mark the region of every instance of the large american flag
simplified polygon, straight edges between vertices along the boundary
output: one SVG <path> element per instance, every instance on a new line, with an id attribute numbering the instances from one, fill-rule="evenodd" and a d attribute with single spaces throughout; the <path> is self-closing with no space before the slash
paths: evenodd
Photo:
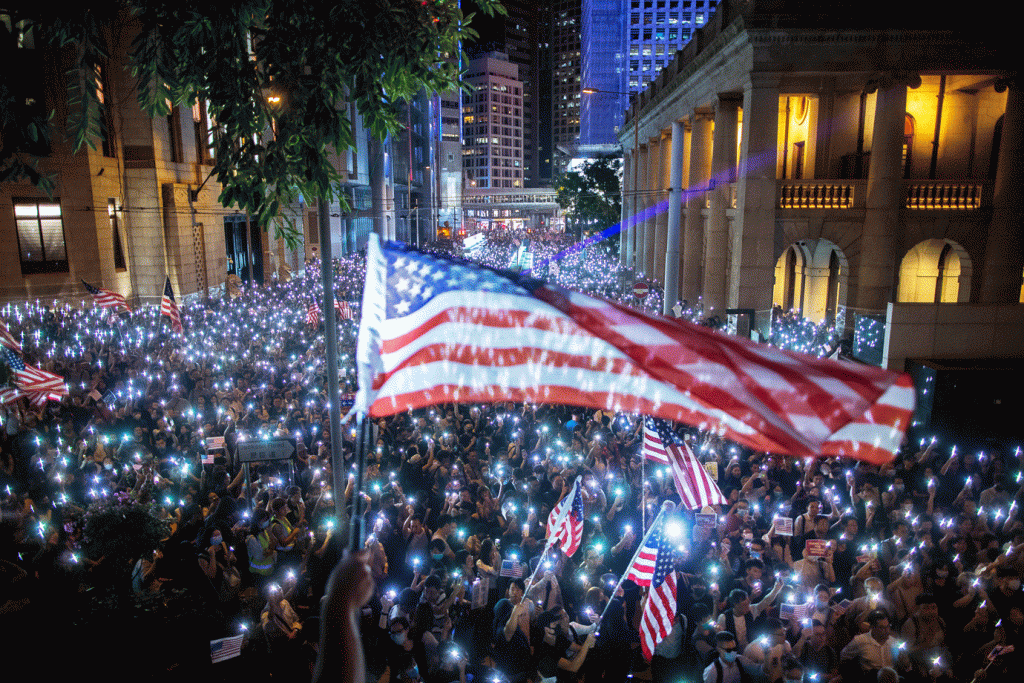
<path id="1" fill-rule="evenodd" d="M 320 311 L 319 307 L 316 302 L 312 302 L 307 306 L 306 323 L 309 325 L 315 327 L 319 325 Z"/>
<path id="2" fill-rule="evenodd" d="M 0 320 L 0 345 L 21 353 L 22 349 L 21 344 L 13 337 L 6 325 Z"/>
<path id="3" fill-rule="evenodd" d="M 727 504 L 728 500 L 682 438 L 673 431 L 669 423 L 664 420 L 645 416 L 642 452 L 647 459 L 671 466 L 677 492 L 685 509 L 700 510 L 705 506 Z"/>
<path id="4" fill-rule="evenodd" d="M 57 375 L 33 366 L 26 365 L 20 357 L 8 348 L 1 348 L 3 358 L 13 372 L 16 387 L 26 394 L 36 398 L 33 394 L 44 394 L 45 398 L 57 397 L 67 395 L 69 391 L 64 379 Z"/>
<path id="5" fill-rule="evenodd" d="M 161 303 L 161 314 L 170 318 L 173 330 L 179 334 L 183 332 L 179 308 L 176 302 L 169 278 L 167 276 Z"/>
<path id="6" fill-rule="evenodd" d="M 97 305 L 103 308 L 115 308 L 123 307 L 128 313 L 132 312 L 126 300 L 121 294 L 106 289 L 94 287 L 82 279 L 82 283 L 86 289 L 93 297 Z"/>
<path id="7" fill-rule="evenodd" d="M 654 527 L 628 569 L 624 578 L 631 580 L 640 586 L 650 586 L 647 602 L 644 609 L 640 629 L 641 645 L 646 659 L 650 661 L 656 646 L 672 629 L 676 614 L 677 590 L 677 575 L 674 565 L 674 550 L 678 540 L 672 538 L 666 529 L 674 516 L 661 514 Z"/>
<path id="8" fill-rule="evenodd" d="M 682 321 L 638 312 L 622 305 L 462 261 L 420 253 L 400 245 L 381 246 L 375 234 L 370 236 L 359 340 L 359 393 L 353 411 L 368 410 L 373 418 L 445 402 L 548 402 L 646 414 L 719 431 L 727 438 L 753 449 L 805 457 L 840 454 L 878 463 L 891 460 L 909 423 L 915 397 L 909 376 L 867 366 L 850 366 L 774 349 Z"/>
<path id="9" fill-rule="evenodd" d="M 577 477 L 571 489 L 566 495 L 550 512 L 547 522 L 547 529 L 549 541 L 552 547 L 560 548 L 566 555 L 571 557 L 578 549 L 582 541 L 584 521 L 584 511 L 580 486 L 580 477 Z"/>

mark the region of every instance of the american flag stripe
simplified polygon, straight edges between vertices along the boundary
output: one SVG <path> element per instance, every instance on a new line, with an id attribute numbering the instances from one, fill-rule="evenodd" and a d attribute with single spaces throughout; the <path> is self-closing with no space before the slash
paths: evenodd
<path id="1" fill-rule="evenodd" d="M 104 308 L 116 308 L 123 307 L 129 314 L 131 311 L 124 296 L 118 293 L 105 289 L 96 287 L 82 280 L 82 283 L 86 289 L 93 297 L 97 305 Z"/>
<path id="2" fill-rule="evenodd" d="M 49 394 L 67 395 L 69 391 L 64 378 L 36 367 L 27 365 L 19 356 L 9 349 L 2 347 L 2 357 L 13 372 L 15 384 L 19 389 L 27 394 L 38 392 Z"/>
<path id="3" fill-rule="evenodd" d="M 180 312 L 175 299 L 169 277 L 167 277 L 165 283 L 165 287 L 161 303 L 161 315 L 168 316 L 171 321 L 173 331 L 179 334 L 183 333 L 183 327 L 181 321 Z"/>
<path id="4" fill-rule="evenodd" d="M 18 352 L 22 352 L 22 346 L 11 334 L 6 325 L 0 320 L 0 345 L 4 346 Z"/>
<path id="5" fill-rule="evenodd" d="M 669 465 L 670 461 L 667 449 L 648 420 L 644 420 L 643 428 L 644 438 L 642 452 L 647 459 L 663 465 Z"/>
<path id="6" fill-rule="evenodd" d="M 5 387 L 0 389 L 0 405 L 5 405 L 13 402 L 26 395 L 26 394 L 16 387 Z"/>
<path id="7" fill-rule="evenodd" d="M 649 586 L 654 572 L 655 563 L 657 556 L 657 550 L 644 546 L 637 555 L 625 578 L 631 580 L 639 586 Z"/>
<path id="8" fill-rule="evenodd" d="M 224 638 L 210 641 L 212 663 L 215 663 L 237 657 L 241 654 L 243 639 L 243 635 L 239 635 L 232 637 Z"/>
<path id="9" fill-rule="evenodd" d="M 582 479 L 578 476 L 569 492 L 550 512 L 547 523 L 547 530 L 552 547 L 558 547 L 568 556 L 572 556 L 578 549 L 582 541 L 584 523 L 582 498 L 580 488 Z"/>
<path id="10" fill-rule="evenodd" d="M 684 507 L 691 510 L 699 510 L 706 506 L 721 504 L 727 504 L 727 500 L 710 476 L 683 439 L 673 432 L 669 424 L 660 418 L 645 417 L 642 451 L 647 458 L 654 460 L 661 456 L 667 459 L 672 472 L 678 494 Z"/>
<path id="11" fill-rule="evenodd" d="M 347 301 L 340 301 L 336 299 L 334 303 L 336 311 L 337 311 L 341 319 L 353 319 L 353 314 L 350 303 Z"/>
<path id="12" fill-rule="evenodd" d="M 677 572 L 671 571 L 660 586 L 651 590 L 643 614 L 640 628 L 641 646 L 647 661 L 651 661 L 656 646 L 671 632 L 676 614 L 677 586 Z"/>
<path id="13" fill-rule="evenodd" d="M 731 425 L 732 430 L 753 439 L 754 430 L 725 412 L 701 405 L 675 387 L 662 385 L 655 396 L 649 377 L 619 350 L 592 336 L 556 311 L 534 301 L 534 310 L 520 310 L 530 300 L 498 293 L 488 295 L 487 306 L 500 311 L 481 309 L 479 293 L 455 291 L 438 295 L 415 314 L 382 323 L 381 369 L 374 381 L 378 401 L 388 400 L 392 408 L 423 407 L 453 400 L 492 401 L 506 392 L 511 400 L 554 402 L 652 414 L 672 404 L 699 425 L 710 417 Z M 434 385 L 388 397 L 388 388 L 424 387 L 430 377 L 440 380 Z M 381 417 L 398 411 L 376 413 L 384 405 L 376 405 L 370 414 Z"/>
<path id="14" fill-rule="evenodd" d="M 382 250 L 375 235 L 370 238 L 358 353 L 361 390 L 353 410 L 367 410 L 375 418 L 441 402 L 515 400 L 551 402 L 647 414 L 709 429 L 751 449 L 815 458 L 825 451 L 879 463 L 891 460 L 909 423 L 914 397 L 909 378 L 876 368 L 836 363 L 772 349 L 681 321 L 644 314 L 607 301 L 474 266 L 389 245 Z"/>
<path id="15" fill-rule="evenodd" d="M 310 303 L 307 309 L 306 321 L 308 325 L 315 326 L 319 325 L 320 310 L 316 303 Z"/>

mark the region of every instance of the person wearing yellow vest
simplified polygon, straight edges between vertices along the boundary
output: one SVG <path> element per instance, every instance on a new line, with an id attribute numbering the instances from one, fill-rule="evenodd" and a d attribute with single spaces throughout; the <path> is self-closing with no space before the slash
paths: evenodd
<path id="1" fill-rule="evenodd" d="M 287 517 L 290 507 L 287 499 L 278 497 L 272 500 L 270 506 L 273 517 L 269 530 L 272 538 L 276 544 L 275 549 L 277 553 L 277 571 L 297 571 L 301 560 L 301 554 L 296 548 L 296 539 L 303 530 L 303 519 L 294 528 Z"/>
<path id="2" fill-rule="evenodd" d="M 271 534 L 269 529 L 271 521 L 270 514 L 265 510 L 259 510 L 254 514 L 250 535 L 245 539 L 249 558 L 249 570 L 256 588 L 261 595 L 265 586 L 269 581 L 274 569 L 277 554 L 276 547 L 277 541 Z"/>

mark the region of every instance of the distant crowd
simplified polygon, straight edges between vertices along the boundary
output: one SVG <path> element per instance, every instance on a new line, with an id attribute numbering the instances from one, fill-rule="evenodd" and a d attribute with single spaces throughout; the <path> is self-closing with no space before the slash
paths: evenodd
<path id="1" fill-rule="evenodd" d="M 686 512 L 691 541 L 676 563 L 681 573 L 675 626 L 647 663 L 639 651 L 639 625 L 646 593 L 629 581 L 614 590 L 664 500 L 680 501 L 667 468 L 643 459 L 640 416 L 544 404 L 440 405 L 376 421 L 361 492 L 353 489 L 354 430 L 343 430 L 343 463 L 331 459 L 322 329 L 305 324 L 306 304 L 315 293 L 315 273 L 305 278 L 183 307 L 185 336 L 174 335 L 151 311 L 113 316 L 110 310 L 24 307 L 0 316 L 25 348 L 25 359 L 67 378 L 72 395 L 38 410 L 21 398 L 3 407 L 0 453 L 0 626 L 15 634 L 23 624 L 47 624 L 48 650 L 59 654 L 65 627 L 53 616 L 81 609 L 99 593 L 121 596 L 120 611 L 129 603 L 168 610 L 183 593 L 202 608 L 202 635 L 182 632 L 180 643 L 152 642 L 167 676 L 309 677 L 316 662 L 324 588 L 348 541 L 347 518 L 336 514 L 336 498 L 366 500 L 366 547 L 375 588 L 359 619 L 369 681 L 624 681 L 630 676 L 661 681 L 938 681 L 1003 680 L 1015 669 L 1024 620 L 1021 452 L 999 443 L 979 452 L 959 452 L 949 443 L 911 442 L 885 467 L 831 458 L 801 460 L 751 452 L 678 424 L 730 503 L 718 509 Z M 582 547 L 570 558 L 557 551 L 542 557 L 548 514 L 581 476 L 585 518 Z M 117 662 L 118 633 L 93 634 L 83 660 L 31 660 L 35 674 Z M 238 443 L 266 437 L 294 439 L 297 453 L 291 460 L 240 465 Z M 153 542 L 132 556 L 124 538 L 106 538 L 96 519 L 129 520 L 128 510 L 145 519 L 128 540 Z M 336 264 L 340 295 L 355 302 L 361 276 L 358 258 Z M 241 656 L 212 664 L 207 641 L 243 633 Z M 344 378 L 350 379 L 357 321 L 341 322 Z M 347 489 L 334 490 L 334 468 L 345 470 Z"/>

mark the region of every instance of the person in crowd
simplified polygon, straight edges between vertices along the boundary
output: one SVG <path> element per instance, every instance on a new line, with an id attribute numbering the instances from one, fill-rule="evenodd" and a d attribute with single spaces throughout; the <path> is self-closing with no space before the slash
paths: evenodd
<path id="1" fill-rule="evenodd" d="M 113 600 L 130 594 L 156 605 L 196 604 L 210 639 L 249 630 L 241 659 L 252 663 L 252 677 L 301 671 L 320 631 L 319 680 L 482 681 L 502 680 L 621 681 L 644 668 L 639 643 L 648 590 L 625 581 L 621 596 L 615 589 L 664 501 L 682 502 L 671 476 L 642 458 L 643 426 L 635 415 L 545 403 L 439 404 L 375 418 L 361 492 L 354 489 L 355 438 L 344 429 L 337 463 L 332 448 L 322 331 L 304 323 L 313 280 L 299 275 L 295 280 L 183 306 L 184 335 L 156 329 L 143 310 L 111 322 L 105 309 L 50 308 L 46 339 L 34 337 L 43 310 L 26 304 L 0 313 L 28 360 L 65 376 L 71 395 L 40 407 L 18 397 L 0 407 L 0 552 L 3 607 L 30 625 L 46 604 L 79 616 L 98 592 Z M 835 456 L 799 459 L 751 452 L 700 430 L 676 425 L 731 502 L 678 514 L 689 534 L 676 560 L 676 614 L 650 665 L 653 679 L 790 680 L 802 673 L 805 679 L 855 682 L 894 671 L 918 680 L 971 679 L 977 670 L 1013 671 L 1014 655 L 996 648 L 1024 644 L 1024 535 L 1021 460 L 1012 443 L 959 447 L 929 439 L 902 448 L 893 464 L 873 465 Z M 581 541 L 572 555 L 546 547 L 550 511 L 579 477 L 585 489 Z M 91 524 L 120 507 L 146 516 L 127 536 L 145 546 L 122 560 Z M 241 443 L 286 437 L 297 444 L 292 462 L 239 463 Z M 335 264 L 339 291 L 354 302 L 360 289 L 363 263 L 354 255 Z M 344 394 L 354 392 L 355 321 L 340 322 Z M 345 554 L 356 500 L 365 503 L 363 553 Z M 559 277 L 582 272 L 589 255 L 569 255 Z M 195 661 L 209 659 L 208 641 L 178 647 Z M 536 242 L 550 257 L 570 245 L 553 236 Z M 498 232 L 487 237 L 493 261 L 511 242 Z"/>

